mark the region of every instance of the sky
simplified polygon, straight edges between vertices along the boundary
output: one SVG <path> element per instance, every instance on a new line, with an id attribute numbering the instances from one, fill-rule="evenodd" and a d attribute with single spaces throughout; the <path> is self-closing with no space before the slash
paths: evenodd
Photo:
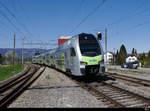
<path id="1" fill-rule="evenodd" d="M 136 51 L 140 53 L 144 52 L 148 52 L 150 49 L 150 36 L 149 38 L 150 32 L 150 0 L 0 0 L 0 48 L 13 48 L 13 41 L 14 33 L 16 36 L 16 48 L 22 48 L 22 38 L 25 37 L 25 43 L 31 43 L 29 42 L 37 43 L 41 43 L 57 44 L 58 37 L 65 36 L 71 36 L 79 34 L 83 32 L 86 33 L 91 33 L 95 35 L 98 31 L 102 32 L 103 36 L 102 45 L 105 50 L 105 36 L 104 29 L 107 28 L 108 46 L 108 50 L 114 52 L 120 49 L 120 45 L 124 44 L 126 48 L 128 53 L 131 53 L 133 47 L 138 50 Z M 43 48 L 50 49 L 57 46 L 37 46 L 25 45 L 24 48 Z"/>

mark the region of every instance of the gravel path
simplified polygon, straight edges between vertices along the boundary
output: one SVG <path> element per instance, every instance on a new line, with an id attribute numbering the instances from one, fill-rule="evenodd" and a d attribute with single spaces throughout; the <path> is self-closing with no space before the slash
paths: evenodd
<path id="1" fill-rule="evenodd" d="M 25 107 L 32 108 L 52 108 L 57 107 L 55 108 L 76 107 L 87 107 L 85 108 L 94 107 L 107 107 L 99 100 L 98 100 L 92 95 L 88 92 L 81 88 L 67 77 L 59 72 L 55 71 L 54 69 L 46 68 L 45 72 L 33 83 L 31 87 L 30 87 L 19 97 L 9 106 L 10 108 L 14 107 L 18 107 L 18 108 L 22 107 L 27 108 Z"/>

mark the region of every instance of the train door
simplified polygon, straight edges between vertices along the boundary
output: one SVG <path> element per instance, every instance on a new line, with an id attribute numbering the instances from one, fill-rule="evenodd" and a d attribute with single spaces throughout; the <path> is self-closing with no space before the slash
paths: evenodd
<path id="1" fill-rule="evenodd" d="M 76 55 L 75 50 L 72 46 L 70 49 L 70 65 L 72 72 L 75 72 L 76 67 L 76 63 L 77 59 L 76 61 Z"/>
<path id="2" fill-rule="evenodd" d="M 65 52 L 65 63 L 66 69 L 70 69 L 70 50 L 67 49 Z"/>

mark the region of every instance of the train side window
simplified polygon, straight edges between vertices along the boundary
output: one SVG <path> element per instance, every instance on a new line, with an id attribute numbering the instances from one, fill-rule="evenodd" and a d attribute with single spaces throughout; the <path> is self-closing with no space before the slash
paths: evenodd
<path id="1" fill-rule="evenodd" d="M 67 58 L 67 53 L 65 51 L 65 58 Z"/>
<path id="2" fill-rule="evenodd" d="M 74 48 L 70 48 L 70 52 L 71 56 L 76 56 L 76 54 Z"/>

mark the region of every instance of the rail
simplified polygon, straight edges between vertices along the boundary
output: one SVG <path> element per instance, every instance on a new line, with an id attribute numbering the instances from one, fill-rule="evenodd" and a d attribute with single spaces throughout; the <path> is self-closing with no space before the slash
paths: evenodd
<path id="1" fill-rule="evenodd" d="M 45 69 L 45 67 L 40 68 L 40 66 L 34 65 L 30 65 L 25 71 L 19 74 L 18 75 L 11 78 L 0 83 L 0 107 L 7 107 L 9 103 L 10 104 L 20 93 L 21 95 L 21 92 L 35 80 L 40 76 Z"/>

